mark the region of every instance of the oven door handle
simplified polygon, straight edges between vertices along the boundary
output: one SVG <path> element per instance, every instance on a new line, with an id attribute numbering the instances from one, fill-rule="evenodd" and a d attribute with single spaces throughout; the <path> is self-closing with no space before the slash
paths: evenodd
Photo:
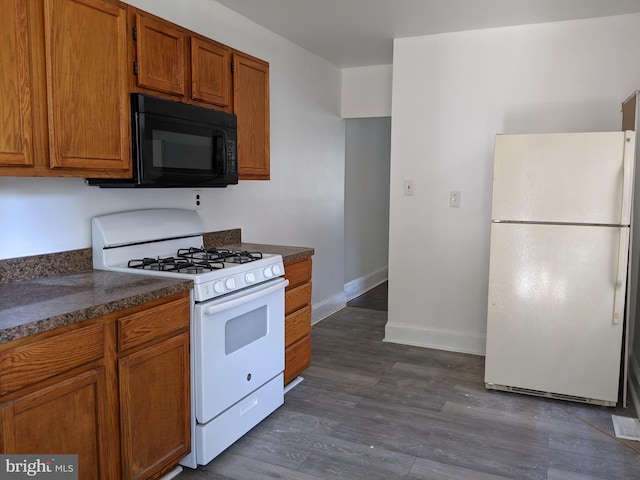
<path id="1" fill-rule="evenodd" d="M 264 288 L 231 300 L 222 302 L 205 308 L 205 315 L 211 315 L 224 311 L 260 298 L 282 289 L 284 289 L 290 282 L 286 279 L 282 279 L 281 281 Z"/>

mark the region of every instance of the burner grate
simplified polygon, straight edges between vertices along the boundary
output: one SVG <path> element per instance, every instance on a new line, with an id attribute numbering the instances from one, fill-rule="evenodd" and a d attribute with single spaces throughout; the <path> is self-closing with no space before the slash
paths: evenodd
<path id="1" fill-rule="evenodd" d="M 147 257 L 140 259 L 133 259 L 128 262 L 128 267 L 133 268 L 149 270 L 175 272 L 180 273 L 195 274 L 213 271 L 224 267 L 224 263 L 220 261 L 213 261 L 205 259 L 188 258 L 180 257 L 176 258 L 174 257 L 154 258 Z"/>
<path id="2" fill-rule="evenodd" d="M 230 267 L 229 263 L 238 264 L 244 264 L 264 258 L 262 252 L 235 251 L 227 249 L 211 248 L 208 249 L 191 247 L 189 248 L 182 248 L 177 251 L 176 256 L 164 257 L 147 257 L 129 260 L 127 265 L 129 268 L 180 273 L 195 274 L 210 272 L 221 268 Z"/>
<path id="3" fill-rule="evenodd" d="M 177 255 L 180 257 L 196 260 L 217 261 L 231 263 L 246 263 L 264 258 L 261 252 L 240 251 L 240 252 L 227 249 L 213 248 L 192 248 L 178 250 Z"/>

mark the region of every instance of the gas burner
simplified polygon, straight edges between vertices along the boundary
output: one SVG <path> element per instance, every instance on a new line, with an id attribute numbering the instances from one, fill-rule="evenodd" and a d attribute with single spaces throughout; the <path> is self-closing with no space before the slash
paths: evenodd
<path id="1" fill-rule="evenodd" d="M 147 258 L 129 260 L 127 267 L 140 269 L 162 271 L 167 271 L 180 273 L 195 274 L 213 271 L 217 269 L 224 268 L 224 264 L 220 261 L 212 261 L 204 259 L 192 259 L 180 257 L 178 258 L 173 257 L 153 258 L 145 257 Z"/>
<path id="2" fill-rule="evenodd" d="M 201 260 L 242 264 L 261 259 L 263 258 L 262 252 L 235 251 L 227 249 L 213 248 L 192 248 L 179 249 L 177 253 L 178 257 L 191 259 L 192 260 Z"/>
<path id="3" fill-rule="evenodd" d="M 263 258 L 262 252 L 256 252 L 242 251 L 240 252 L 233 252 L 229 257 L 225 258 L 225 262 L 238 263 L 246 263 L 258 260 Z"/>

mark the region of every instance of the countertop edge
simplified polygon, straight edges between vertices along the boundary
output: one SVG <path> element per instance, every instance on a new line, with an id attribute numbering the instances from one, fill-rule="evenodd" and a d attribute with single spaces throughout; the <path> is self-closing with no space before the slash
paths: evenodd
<path id="1" fill-rule="evenodd" d="M 160 279 L 156 277 L 138 277 L 146 283 L 137 287 L 140 292 L 116 294 L 111 297 L 91 304 L 87 301 L 76 307 L 70 307 L 68 311 L 50 315 L 43 315 L 32 320 L 26 320 L 22 323 L 17 323 L 4 327 L 0 327 L 0 344 L 6 343 L 82 322 L 118 312 L 179 293 L 191 291 L 193 285 L 192 281 Z M 101 272 L 100 275 L 124 275 L 131 277 L 130 275 L 111 272 Z M 16 285 L 34 283 L 39 280 L 15 283 Z M 39 281 L 53 280 L 59 277 L 47 277 Z M 92 275 L 99 271 L 88 271 L 83 275 Z M 0 310 L 0 326 L 2 323 L 2 310 Z M 155 286 L 154 278 L 159 281 Z M 20 306 L 14 308 L 19 311 Z M 24 307 L 28 310 L 29 306 Z"/>

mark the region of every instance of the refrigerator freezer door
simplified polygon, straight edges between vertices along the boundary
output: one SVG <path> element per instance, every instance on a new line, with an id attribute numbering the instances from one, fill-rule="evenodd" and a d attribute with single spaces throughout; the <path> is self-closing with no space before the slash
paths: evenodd
<path id="1" fill-rule="evenodd" d="M 635 147 L 635 138 L 632 132 L 597 132 L 587 133 L 512 135 L 496 135 L 493 181 L 492 220 L 497 221 L 514 221 L 556 223 L 574 223 L 616 225 L 628 225 L 630 221 L 630 209 Z"/>
<path id="2" fill-rule="evenodd" d="M 485 380 L 488 388 L 513 387 L 516 391 L 529 390 L 542 394 L 611 405 L 617 402 L 623 324 L 621 320 L 624 307 L 626 260 L 629 231 L 628 227 L 598 227 L 590 226 L 493 223 L 491 229 L 490 265 Z"/>

